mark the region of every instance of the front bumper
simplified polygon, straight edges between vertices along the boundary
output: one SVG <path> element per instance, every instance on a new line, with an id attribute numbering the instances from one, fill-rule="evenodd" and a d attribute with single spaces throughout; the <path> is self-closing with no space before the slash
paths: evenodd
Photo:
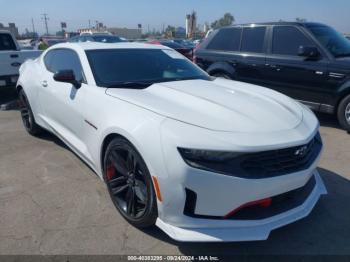
<path id="1" fill-rule="evenodd" d="M 242 221 L 220 220 L 212 220 L 193 218 L 186 218 L 188 224 L 197 224 L 197 227 L 193 226 L 189 227 L 183 226 L 176 226 L 172 224 L 164 222 L 160 217 L 155 224 L 172 238 L 178 241 L 195 242 L 212 242 L 225 241 L 229 242 L 238 241 L 247 241 L 266 240 L 272 230 L 294 222 L 307 216 L 312 210 L 318 201 L 321 195 L 328 193 L 318 172 L 315 169 L 312 174 L 315 178 L 316 182 L 315 186 L 311 193 L 303 204 L 297 207 L 275 216 L 259 220 Z"/>

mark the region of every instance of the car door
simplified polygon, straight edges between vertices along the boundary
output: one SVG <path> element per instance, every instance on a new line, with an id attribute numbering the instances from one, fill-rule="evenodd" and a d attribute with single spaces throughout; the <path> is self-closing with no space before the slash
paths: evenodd
<path id="1" fill-rule="evenodd" d="M 272 88 L 298 100 L 303 101 L 317 111 L 321 103 L 325 103 L 329 98 L 329 93 L 326 92 L 327 88 L 327 74 L 328 58 L 321 54 L 320 58 L 311 60 L 304 57 L 298 56 L 299 46 L 309 46 L 318 47 L 316 43 L 311 39 L 303 29 L 297 26 L 289 25 L 281 25 L 272 27 L 270 46 L 266 60 L 266 75 L 268 87 Z"/>
<path id="2" fill-rule="evenodd" d="M 42 119 L 46 122 L 53 132 L 75 149 L 81 152 L 85 152 L 86 148 L 80 136 L 84 120 L 83 114 L 84 106 L 84 99 L 87 87 L 79 57 L 77 53 L 70 49 L 54 49 L 49 51 L 44 58 L 46 69 L 42 76 L 41 91 L 39 95 L 42 115 Z M 73 70 L 77 80 L 81 82 L 82 86 L 78 89 L 69 83 L 58 82 L 54 80 L 54 73 L 62 70 Z"/>
<path id="3" fill-rule="evenodd" d="M 259 84 L 263 84 L 265 80 L 264 76 L 264 72 L 266 61 L 265 62 L 266 56 L 267 41 L 265 41 L 267 32 L 267 26 L 251 26 L 243 28 L 240 51 L 240 56 L 239 61 L 237 61 L 236 67 L 237 80 L 252 83 Z"/>

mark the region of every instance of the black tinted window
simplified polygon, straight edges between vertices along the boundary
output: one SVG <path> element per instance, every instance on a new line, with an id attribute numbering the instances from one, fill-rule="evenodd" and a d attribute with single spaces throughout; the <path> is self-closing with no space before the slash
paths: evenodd
<path id="1" fill-rule="evenodd" d="M 336 57 L 349 57 L 350 55 L 350 41 L 347 39 L 341 34 L 332 28 L 327 26 L 319 25 L 314 25 L 310 24 L 312 25 L 307 25 L 307 26 L 320 43 L 330 52 Z"/>
<path id="2" fill-rule="evenodd" d="M 171 81 L 178 81 L 188 79 L 203 79 L 208 80 L 211 78 L 191 62 L 173 50 L 149 49 L 106 49 L 102 50 L 92 50 L 86 51 L 90 65 L 92 69 L 96 82 L 99 86 L 110 87 L 119 85 L 123 88 L 123 83 L 135 83 L 146 82 L 151 84 L 155 83 Z"/>
<path id="3" fill-rule="evenodd" d="M 240 28 L 224 28 L 219 30 L 219 32 L 215 34 L 213 38 L 210 42 L 207 47 L 207 49 L 217 50 L 234 51 L 238 51 L 239 48 L 242 29 Z"/>
<path id="4" fill-rule="evenodd" d="M 6 34 L 0 34 L 0 49 L 1 51 L 6 50 L 17 50 L 16 46 L 11 36 L 12 35 Z"/>
<path id="5" fill-rule="evenodd" d="M 52 72 L 53 70 L 51 68 L 52 61 L 53 59 L 54 51 L 50 51 L 45 55 L 44 60 L 44 62 L 47 69 L 48 70 Z"/>
<path id="6" fill-rule="evenodd" d="M 262 53 L 263 51 L 264 43 L 266 28 L 264 27 L 248 27 L 243 29 L 242 40 L 241 47 L 241 51 L 248 52 Z"/>
<path id="7" fill-rule="evenodd" d="M 273 32 L 273 43 L 272 50 L 273 54 L 290 55 L 298 55 L 298 51 L 300 46 L 308 46 L 313 45 L 312 43 L 298 28 L 290 26 L 277 26 L 279 27 L 274 27 Z"/>
<path id="8" fill-rule="evenodd" d="M 77 80 L 79 81 L 83 81 L 83 74 L 81 65 L 80 60 L 78 56 L 74 51 L 66 49 L 56 49 L 58 50 L 49 51 L 54 54 L 53 55 L 50 67 L 50 71 L 54 73 L 55 73 L 61 70 L 73 70 Z"/>

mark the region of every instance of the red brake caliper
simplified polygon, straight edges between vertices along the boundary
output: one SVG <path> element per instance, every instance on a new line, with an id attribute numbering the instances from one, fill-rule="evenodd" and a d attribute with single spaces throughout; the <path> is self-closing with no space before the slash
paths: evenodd
<path id="1" fill-rule="evenodd" d="M 108 181 L 112 179 L 115 175 L 115 167 L 113 165 L 109 165 L 107 168 L 106 173 L 107 179 Z"/>

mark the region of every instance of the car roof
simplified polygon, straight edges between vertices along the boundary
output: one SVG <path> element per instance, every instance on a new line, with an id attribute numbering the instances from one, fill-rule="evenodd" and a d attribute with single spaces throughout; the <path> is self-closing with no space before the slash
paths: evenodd
<path id="1" fill-rule="evenodd" d="M 314 22 L 294 22 L 283 21 L 279 22 L 269 22 L 251 23 L 239 24 L 231 26 L 228 26 L 225 28 L 230 27 L 245 27 L 254 26 L 258 26 L 283 25 L 289 25 L 306 26 L 325 26 L 325 24 Z"/>
<path id="2" fill-rule="evenodd" d="M 52 49 L 63 48 L 77 49 L 88 50 L 94 50 L 113 49 L 171 49 L 165 46 L 144 43 L 132 42 L 108 43 L 92 42 L 81 42 L 79 43 L 64 43 L 55 45 Z"/>

